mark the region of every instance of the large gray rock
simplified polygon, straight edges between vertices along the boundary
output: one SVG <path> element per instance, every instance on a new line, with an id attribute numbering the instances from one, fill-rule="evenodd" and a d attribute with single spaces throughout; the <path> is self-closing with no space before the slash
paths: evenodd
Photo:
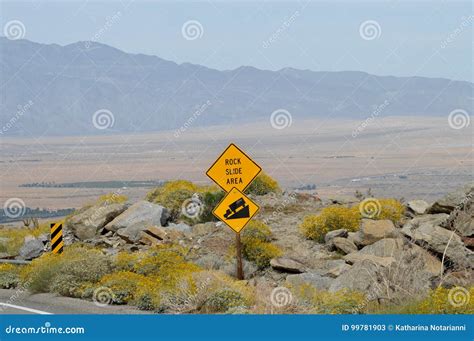
<path id="1" fill-rule="evenodd" d="M 336 237 L 332 239 L 332 243 L 336 249 L 344 253 L 344 254 L 348 254 L 354 252 L 358 250 L 357 246 L 351 241 L 345 238 L 337 237 Z"/>
<path id="2" fill-rule="evenodd" d="M 355 252 L 344 256 L 344 258 L 348 263 L 353 264 L 359 263 L 362 262 L 370 262 L 383 267 L 387 267 L 393 264 L 396 260 L 394 257 L 382 257 L 369 254 L 364 254 L 359 252 Z"/>
<path id="3" fill-rule="evenodd" d="M 426 201 L 422 200 L 411 200 L 406 205 L 409 211 L 419 215 L 425 214 L 428 209 L 430 206 Z"/>
<path id="4" fill-rule="evenodd" d="M 95 205 L 67 219 L 65 224 L 65 228 L 73 232 L 74 236 L 81 240 L 85 240 L 94 238 L 102 228 L 120 214 L 126 209 L 126 205 L 121 203 L 116 203 L 108 204 L 104 203 L 104 204 Z"/>
<path id="5" fill-rule="evenodd" d="M 344 238 L 348 236 L 348 230 L 346 229 L 339 229 L 328 232 L 325 236 L 325 241 L 326 243 L 330 243 L 331 240 L 337 237 L 342 237 Z"/>
<path id="6" fill-rule="evenodd" d="M 410 263 L 410 257 L 408 256 L 397 262 L 392 262 L 386 266 L 368 259 L 356 262 L 351 268 L 344 272 L 332 282 L 329 291 L 333 292 L 345 289 L 357 291 L 365 293 L 369 300 L 378 299 L 404 300 L 408 297 L 422 296 L 428 292 L 432 283 L 432 275 L 424 271 L 420 271 Z"/>
<path id="7" fill-rule="evenodd" d="M 382 280 L 382 274 L 379 266 L 371 261 L 362 261 L 356 263 L 348 270 L 343 273 L 332 282 L 329 288 L 329 291 L 334 292 L 345 289 L 375 294 L 376 297 L 380 297 L 383 293 L 383 288 L 381 284 Z"/>
<path id="8" fill-rule="evenodd" d="M 402 259 L 409 259 L 413 267 L 413 271 L 424 271 L 433 275 L 438 275 L 441 273 L 442 269 L 441 263 L 438 258 L 434 256 L 427 251 L 415 244 L 406 242 L 402 239 L 394 239 L 390 238 L 380 240 L 373 244 L 363 248 L 357 253 L 381 257 L 392 257 L 398 262 L 402 261 Z"/>
<path id="9" fill-rule="evenodd" d="M 43 253 L 44 249 L 44 245 L 42 241 L 32 236 L 26 236 L 24 240 L 24 244 L 23 245 L 20 249 L 18 259 L 30 260 L 38 257 Z"/>
<path id="10" fill-rule="evenodd" d="M 167 209 L 160 205 L 145 201 L 139 201 L 131 206 L 124 212 L 118 216 L 106 225 L 105 224 L 105 229 L 115 232 L 124 239 L 131 242 L 138 242 L 142 236 L 141 232 L 151 226 L 163 226 L 167 224 L 169 218 L 169 214 Z"/>
<path id="11" fill-rule="evenodd" d="M 459 235 L 454 232 L 441 227 L 440 225 L 445 221 L 448 216 L 447 214 L 436 214 L 417 217 L 405 224 L 401 230 L 402 233 L 409 237 L 418 244 L 426 247 L 440 255 L 445 254 L 447 259 L 461 267 L 473 267 L 474 265 L 472 262 L 473 252 L 465 247 Z"/>
<path id="12" fill-rule="evenodd" d="M 429 208 L 428 213 L 434 214 L 439 213 L 445 213 L 449 214 L 454 210 L 456 206 L 460 204 L 465 200 L 466 196 L 470 193 L 474 192 L 474 183 L 471 183 L 453 192 L 449 193 L 442 198 L 433 203 L 433 205 Z"/>
<path id="13" fill-rule="evenodd" d="M 301 263 L 292 259 L 283 257 L 278 257 L 280 258 L 275 258 L 271 259 L 270 264 L 273 269 L 284 272 L 291 273 L 301 273 L 305 272 L 305 266 Z"/>
<path id="14" fill-rule="evenodd" d="M 398 231 L 391 220 L 382 220 L 362 219 L 361 227 L 358 233 L 359 240 L 358 242 L 362 245 L 369 245 L 381 239 L 386 238 L 398 238 L 400 235 Z"/>
<path id="15" fill-rule="evenodd" d="M 313 287 L 319 290 L 328 290 L 332 283 L 334 279 L 329 277 L 324 276 L 316 272 L 310 272 L 306 273 L 292 275 L 288 275 L 286 278 L 286 282 L 288 286 L 297 287 L 304 285 L 308 285 Z"/>

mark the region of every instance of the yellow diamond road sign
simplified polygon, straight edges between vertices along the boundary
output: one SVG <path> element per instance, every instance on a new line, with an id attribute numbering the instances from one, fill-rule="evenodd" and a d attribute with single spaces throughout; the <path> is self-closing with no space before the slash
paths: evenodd
<path id="1" fill-rule="evenodd" d="M 217 206 L 214 210 L 213 213 L 216 217 L 227 224 L 232 229 L 236 232 L 239 233 L 256 213 L 257 213 L 259 209 L 258 205 L 236 188 L 232 188 Z"/>
<path id="2" fill-rule="evenodd" d="M 241 191 L 243 191 L 254 179 L 260 173 L 261 169 L 254 161 L 235 145 L 232 142 L 227 148 L 209 169 L 206 174 L 221 187 L 224 191 L 228 192 L 234 187 Z"/>

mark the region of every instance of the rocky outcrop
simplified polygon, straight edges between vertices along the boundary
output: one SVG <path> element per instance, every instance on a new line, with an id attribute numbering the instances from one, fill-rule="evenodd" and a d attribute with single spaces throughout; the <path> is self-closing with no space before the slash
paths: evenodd
<path id="1" fill-rule="evenodd" d="M 291 287 L 299 287 L 304 285 L 308 285 L 313 287 L 319 290 L 328 290 L 334 280 L 330 277 L 324 276 L 317 272 L 310 272 L 294 275 L 288 275 L 286 278 L 286 284 Z"/>
<path id="2" fill-rule="evenodd" d="M 401 232 L 416 243 L 433 251 L 442 256 L 444 253 L 448 260 L 461 267 L 473 267 L 473 252 L 465 247 L 459 235 L 456 234 L 455 231 L 448 230 L 440 226 L 446 219 L 449 215 L 441 213 L 441 214 L 428 215 L 417 217 L 405 224 L 401 230 Z"/>
<path id="3" fill-rule="evenodd" d="M 393 264 L 396 260 L 394 257 L 381 257 L 369 254 L 365 254 L 357 252 L 358 253 L 352 253 L 345 256 L 344 257 L 345 260 L 350 264 L 354 264 L 362 262 L 371 262 L 379 266 L 387 267 Z"/>
<path id="4" fill-rule="evenodd" d="M 138 242 L 142 236 L 142 231 L 153 226 L 164 227 L 168 222 L 169 218 L 169 214 L 167 209 L 160 205 L 145 201 L 140 201 L 129 207 L 129 208 L 106 225 L 105 224 L 105 229 L 115 232 L 124 239 L 130 242 Z"/>
<path id="5" fill-rule="evenodd" d="M 295 260 L 288 258 L 282 257 L 278 257 L 280 258 L 275 258 L 271 259 L 270 264 L 271 267 L 275 270 L 288 273 L 301 273 L 305 272 L 305 266 L 301 263 Z"/>
<path id="6" fill-rule="evenodd" d="M 38 257 L 44 252 L 45 244 L 44 240 L 48 240 L 44 238 L 36 238 L 30 235 L 25 237 L 23 246 L 20 248 L 19 252 L 18 259 L 29 260 L 33 259 Z"/>
<path id="7" fill-rule="evenodd" d="M 356 244 L 362 245 L 363 246 L 372 244 L 377 241 L 384 238 L 396 238 L 400 236 L 399 232 L 395 227 L 392 221 L 388 220 L 381 220 L 363 219 L 360 230 L 357 232 L 357 236 L 352 241 Z"/>
<path id="8" fill-rule="evenodd" d="M 433 205 L 429 208 L 428 213 L 433 214 L 441 213 L 445 213 L 450 214 L 456 207 L 458 205 L 464 201 L 468 195 L 472 195 L 474 192 L 474 183 L 471 183 L 453 192 L 449 193 L 442 198 L 433 203 Z"/>
<path id="9" fill-rule="evenodd" d="M 348 232 L 347 229 L 339 229 L 328 232 L 325 236 L 325 240 L 326 244 L 330 244 L 331 240 L 337 237 L 340 237 L 345 238 L 348 236 Z"/>
<path id="10" fill-rule="evenodd" d="M 426 201 L 422 200 L 411 200 L 406 204 L 408 211 L 417 215 L 420 215 L 425 214 L 430 206 Z"/>
<path id="11" fill-rule="evenodd" d="M 65 228 L 73 233 L 76 238 L 83 240 L 91 239 L 98 235 L 100 230 L 108 223 L 111 221 L 125 210 L 127 206 L 125 204 L 115 203 L 110 204 L 102 203 L 104 204 L 95 205 L 82 211 L 66 220 L 65 224 Z"/>
<path id="12" fill-rule="evenodd" d="M 456 231 L 460 235 L 464 237 L 469 237 L 474 235 L 474 192 L 470 192 L 464 199 L 461 203 L 458 204 L 445 221 L 441 223 L 441 226 L 448 229 Z"/>
<path id="13" fill-rule="evenodd" d="M 356 252 L 358 249 L 356 245 L 351 241 L 345 238 L 337 237 L 332 239 L 332 243 L 336 249 L 340 251 L 345 254 L 350 254 L 348 253 Z"/>

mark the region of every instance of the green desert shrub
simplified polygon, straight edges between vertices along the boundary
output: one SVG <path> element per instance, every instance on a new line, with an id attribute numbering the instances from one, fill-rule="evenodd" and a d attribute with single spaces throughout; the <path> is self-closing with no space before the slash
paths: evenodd
<path id="1" fill-rule="evenodd" d="M 112 263 L 108 256 L 103 255 L 101 251 L 93 248 L 82 246 L 70 246 L 65 248 L 63 254 L 58 254 L 48 253 L 32 261 L 32 263 L 26 266 L 21 273 L 21 278 L 23 282 L 28 282 L 28 289 L 32 292 L 56 292 L 65 296 L 78 297 L 82 296 L 81 288 L 86 284 L 98 282 L 102 276 L 113 271 Z"/>
<path id="2" fill-rule="evenodd" d="M 271 230 L 267 225 L 260 221 L 250 221 L 246 228 L 242 231 L 242 251 L 244 258 L 255 263 L 258 268 L 262 269 L 269 266 L 271 259 L 281 255 L 281 250 L 270 242 L 271 238 Z"/>
<path id="3" fill-rule="evenodd" d="M 360 215 L 358 207 L 350 208 L 339 206 L 331 206 L 323 209 L 319 215 L 312 215 L 306 216 L 300 226 L 300 230 L 306 238 L 322 242 L 326 234 L 331 231 L 344 228 L 350 231 L 354 231 L 358 230 L 360 223 Z"/>
<path id="4" fill-rule="evenodd" d="M 270 193 L 278 193 L 282 191 L 277 181 L 268 175 L 266 173 L 262 172 L 254 179 L 248 187 L 245 192 L 248 194 L 260 195 L 264 195 Z"/>

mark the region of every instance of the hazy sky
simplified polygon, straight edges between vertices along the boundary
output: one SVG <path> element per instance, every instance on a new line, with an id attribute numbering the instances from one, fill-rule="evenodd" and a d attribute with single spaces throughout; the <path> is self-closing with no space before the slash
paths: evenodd
<path id="1" fill-rule="evenodd" d="M 242 65 L 250 65 L 258 68 L 275 70 L 287 67 L 319 71 L 358 70 L 380 75 L 444 77 L 454 79 L 472 81 L 473 14 L 471 1 L 418 2 L 398 0 L 365 2 L 353 1 L 247 1 L 235 2 L 223 1 L 183 2 L 161 1 L 89 1 L 1 1 L 1 23 L 4 33 L 6 24 L 12 20 L 19 20 L 25 26 L 25 38 L 36 42 L 64 44 L 87 40 L 95 40 L 129 52 L 151 54 L 180 63 L 189 62 L 219 69 L 232 69 Z M 191 22 L 188 33 L 183 34 L 183 25 L 191 20 L 198 22 Z"/>

